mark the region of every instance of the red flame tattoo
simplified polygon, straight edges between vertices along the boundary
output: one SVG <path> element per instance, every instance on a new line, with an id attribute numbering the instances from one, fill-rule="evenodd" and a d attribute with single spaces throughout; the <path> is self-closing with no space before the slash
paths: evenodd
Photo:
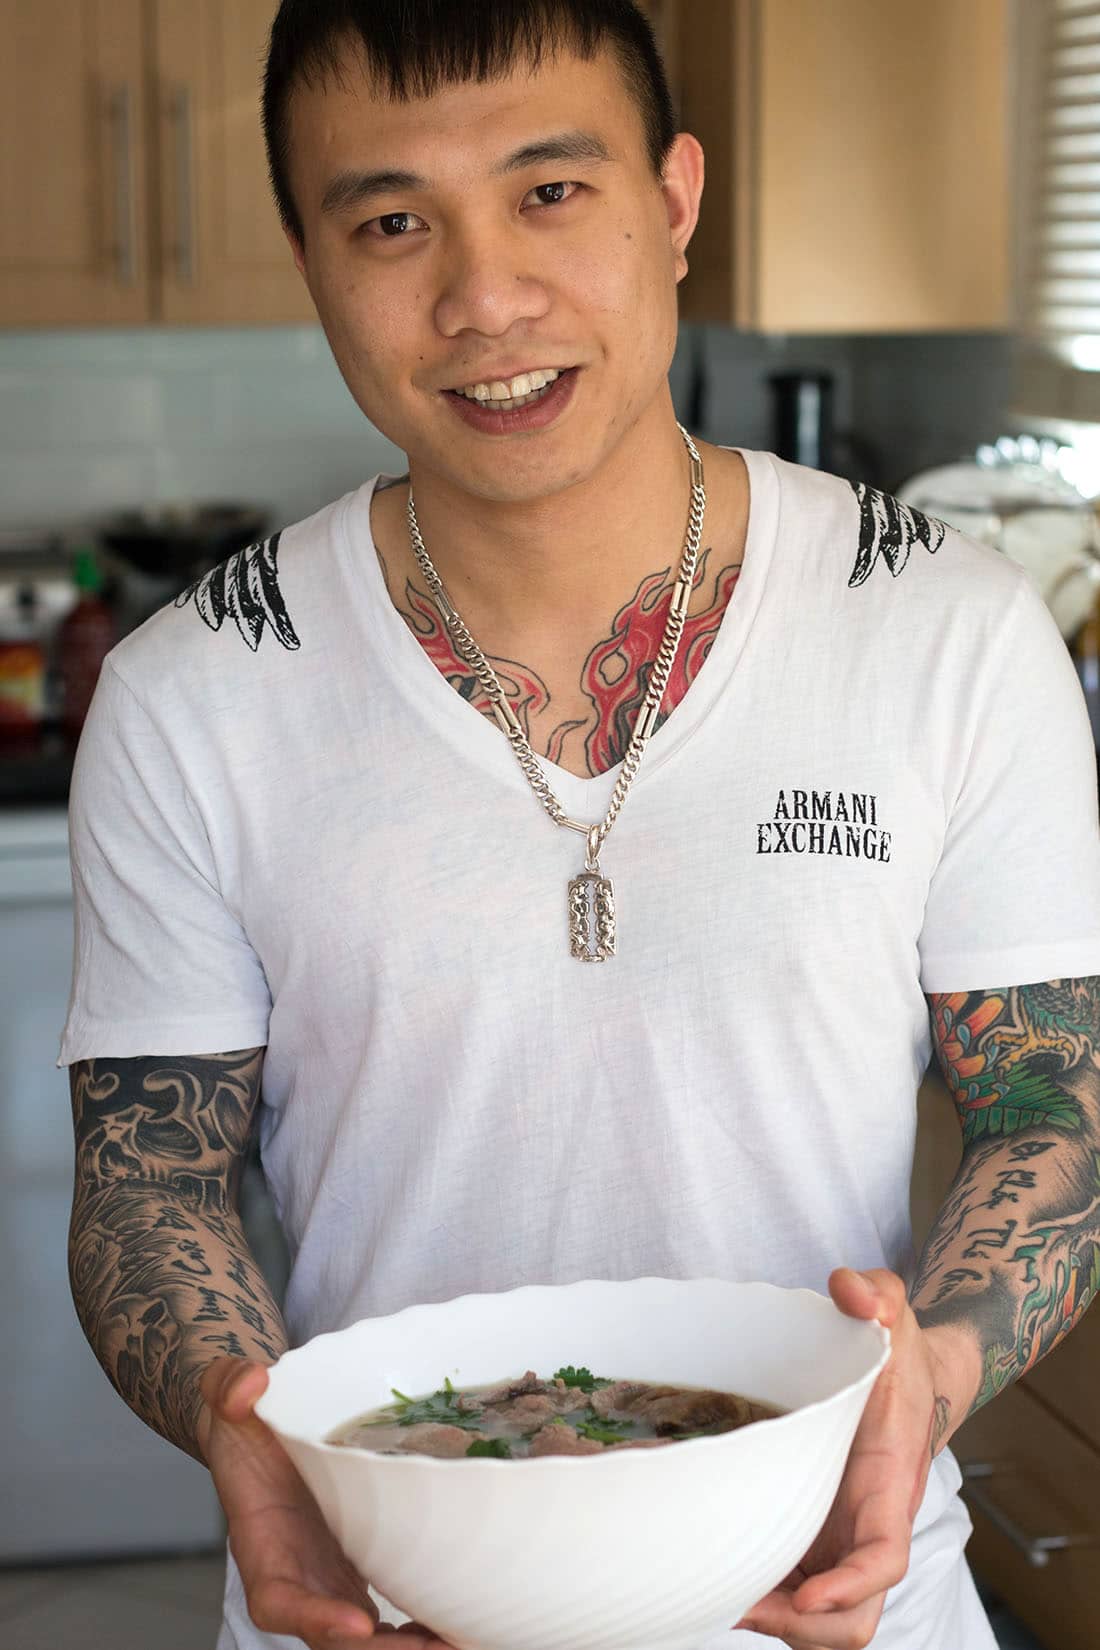
<path id="1" fill-rule="evenodd" d="M 667 621 L 673 586 L 668 568 L 643 579 L 632 597 L 615 616 L 611 635 L 591 650 L 582 669 L 581 685 L 594 710 L 586 719 L 563 721 L 551 733 L 545 756 L 560 765 L 567 738 L 586 727 L 585 750 L 589 774 L 597 775 L 611 769 L 624 755 L 649 684 Z M 715 576 L 707 606 L 687 619 L 674 666 L 666 687 L 656 727 L 660 727 L 683 698 L 708 656 L 740 572 L 740 564 L 730 564 Z M 407 619 L 432 662 L 456 690 L 478 711 L 491 717 L 493 708 L 475 673 L 457 651 L 432 602 L 406 583 Z M 531 722 L 550 706 L 551 696 L 541 677 L 514 661 L 491 657 L 491 663 L 512 708 L 530 741 Z M 707 576 L 709 549 L 701 552 L 692 589 L 698 590 Z"/>
<path id="2" fill-rule="evenodd" d="M 471 667 L 456 650 L 449 632 L 443 626 L 434 603 L 422 596 L 408 582 L 406 592 L 411 621 L 428 656 L 449 682 L 472 706 L 483 714 L 492 716 L 492 704 Z M 525 734 L 530 738 L 530 718 L 541 713 L 550 703 L 549 690 L 537 675 L 513 662 L 492 657 L 490 661 L 511 707 L 523 726 Z"/>
<path id="3" fill-rule="evenodd" d="M 616 614 L 611 637 L 597 645 L 587 658 L 581 684 L 597 713 L 596 725 L 585 741 L 590 773 L 604 773 L 623 758 L 646 694 L 667 621 L 673 588 L 668 569 L 644 579 L 632 599 Z M 683 698 L 709 654 L 740 571 L 739 565 L 729 565 L 716 576 L 710 600 L 705 609 L 687 618 L 672 672 L 666 686 L 656 727 L 660 727 Z M 698 589 L 706 577 L 709 548 L 700 555 L 692 588 Z"/>

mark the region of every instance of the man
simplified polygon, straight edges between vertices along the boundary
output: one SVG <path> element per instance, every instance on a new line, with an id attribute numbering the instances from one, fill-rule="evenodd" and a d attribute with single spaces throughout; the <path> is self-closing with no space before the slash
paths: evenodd
<path id="1" fill-rule="evenodd" d="M 365 415 L 408 454 L 409 475 L 372 481 L 210 575 L 113 650 L 76 761 L 72 810 L 77 972 L 59 1063 L 71 1065 L 78 1168 L 71 1238 L 74 1293 L 90 1341 L 121 1394 L 153 1427 L 209 1465 L 227 1513 L 231 1552 L 221 1647 L 353 1645 L 390 1630 L 252 1407 L 270 1363 L 290 1341 L 422 1300 L 588 1277 L 719 1275 L 825 1289 L 844 1312 L 890 1326 L 893 1355 L 868 1404 L 831 1517 L 801 1565 L 723 1644 L 987 1650 L 993 1642 L 962 1555 L 969 1526 L 947 1441 L 966 1416 L 1058 1341 L 1096 1289 L 1100 888 L 1096 792 L 1085 712 L 1064 647 L 1026 579 L 995 554 L 871 491 L 760 455 L 695 443 L 677 426 L 666 380 L 704 173 L 699 143 L 676 130 L 651 32 L 626 0 L 448 5 L 285 0 L 274 25 L 264 104 L 273 179 L 290 242 L 348 386 Z M 917 1084 L 935 1041 L 965 1129 L 962 1167 L 917 1271 L 906 1216 Z M 257 1112 L 265 1164 L 294 1258 L 283 1324 L 245 1245 L 236 1211 L 237 1170 Z M 411 1650 L 439 1644 L 426 1626 L 404 1625 Z"/>

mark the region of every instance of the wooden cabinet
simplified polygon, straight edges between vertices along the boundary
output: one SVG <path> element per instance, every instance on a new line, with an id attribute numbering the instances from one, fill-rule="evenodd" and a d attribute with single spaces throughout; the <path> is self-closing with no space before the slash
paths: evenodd
<path id="1" fill-rule="evenodd" d="M 0 0 L 0 21 L 7 47 L 0 76 L 0 326 L 168 323 L 213 324 L 287 323 L 317 319 L 280 228 L 267 181 L 259 108 L 263 56 L 274 0 Z"/>
<path id="2" fill-rule="evenodd" d="M 1100 1606 L 1100 1454 L 1088 1445 L 1058 1411 L 1048 1408 L 1037 1396 L 1033 1382 L 1026 1378 L 980 1410 L 963 1426 L 952 1445 L 964 1474 L 963 1493 L 975 1527 L 966 1553 L 973 1569 L 1045 1643 L 1061 1650 L 1095 1650 Z"/>
<path id="3" fill-rule="evenodd" d="M 167 323 L 238 324 L 316 321 L 316 312 L 295 266 L 271 196 L 260 122 L 262 64 L 276 0 L 156 0 L 153 44 L 159 153 L 158 226 L 160 250 L 157 318 Z"/>
<path id="4" fill-rule="evenodd" d="M 1100 1428 L 1095 1397 L 1100 1341 L 1100 1313 L 1094 1305 L 1073 1333 L 1021 1380 L 976 1412 L 954 1435 L 951 1445 L 964 1473 L 963 1493 L 975 1527 L 966 1553 L 974 1570 L 1044 1642 L 1061 1650 L 1095 1650 L 1100 1609 Z M 917 1245 L 922 1242 L 956 1170 L 961 1153 L 961 1135 L 949 1093 L 937 1073 L 927 1075 L 918 1096 L 918 1132 L 911 1201 Z"/>
<path id="5" fill-rule="evenodd" d="M 148 169 L 145 136 L 147 97 L 143 58 L 142 0 L 0 0 L 0 32 L 5 43 L 0 65 L 0 325 L 133 324 L 149 318 Z"/>
<path id="6" fill-rule="evenodd" d="M 681 316 L 769 332 L 851 333 L 995 328 L 1009 322 L 1008 0 L 643 0 L 655 22 L 684 127 L 699 137 L 707 156 L 703 207 L 680 292 Z M 0 66 L 0 326 L 120 324 L 265 324 L 316 320 L 313 306 L 292 262 L 270 197 L 259 112 L 262 66 L 275 0 L 0 0 L 5 51 Z"/>
<path id="7" fill-rule="evenodd" d="M 766 332 L 861 333 L 995 329 L 1010 325 L 1009 0 L 701 0 L 653 0 L 661 24 L 675 43 L 669 54 L 684 129 L 698 137 L 706 152 L 707 176 L 700 224 L 688 252 L 691 269 L 680 287 L 683 318 Z"/>

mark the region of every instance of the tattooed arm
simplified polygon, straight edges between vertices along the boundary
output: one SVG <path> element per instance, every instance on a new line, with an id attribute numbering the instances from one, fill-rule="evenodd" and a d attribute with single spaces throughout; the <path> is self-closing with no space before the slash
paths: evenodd
<path id="1" fill-rule="evenodd" d="M 930 1000 L 937 1056 L 963 1125 L 962 1161 L 922 1253 L 910 1300 L 918 1321 L 933 1339 L 944 1378 L 937 1389 L 934 1449 L 938 1449 L 969 1415 L 1032 1366 L 1073 1328 L 1100 1287 L 1100 976 L 993 990 L 931 995 Z"/>
<path id="2" fill-rule="evenodd" d="M 85 1334 L 112 1384 L 142 1420 L 182 1449 L 202 1460 L 194 1434 L 201 1405 L 198 1383 L 205 1366 L 224 1354 L 271 1364 L 287 1345 L 281 1317 L 244 1238 L 237 1209 L 242 1160 L 259 1095 L 264 1048 L 212 1054 L 80 1061 L 69 1068 L 76 1146 L 74 1197 L 69 1240 L 69 1267 L 73 1297 Z"/>

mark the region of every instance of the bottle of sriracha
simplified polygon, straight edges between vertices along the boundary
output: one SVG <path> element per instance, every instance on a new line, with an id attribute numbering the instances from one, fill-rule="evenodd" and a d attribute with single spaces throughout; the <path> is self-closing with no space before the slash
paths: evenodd
<path id="1" fill-rule="evenodd" d="M 46 655 L 41 636 L 40 605 L 33 585 L 27 584 L 16 589 L 14 604 L 0 616 L 0 755 L 24 755 L 37 748 L 42 729 L 45 707 Z"/>

